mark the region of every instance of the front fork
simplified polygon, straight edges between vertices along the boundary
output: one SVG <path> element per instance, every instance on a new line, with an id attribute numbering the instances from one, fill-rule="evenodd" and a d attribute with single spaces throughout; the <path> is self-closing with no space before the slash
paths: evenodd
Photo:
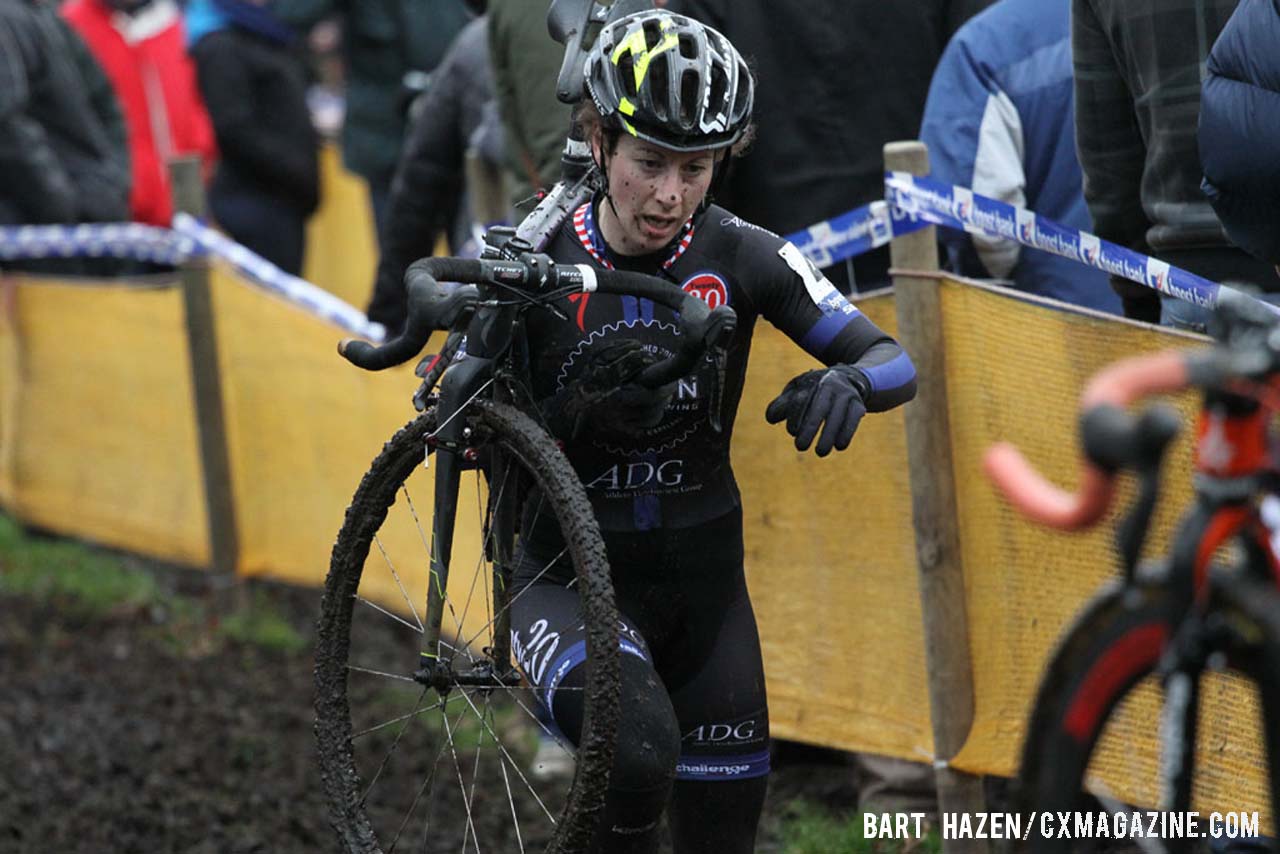
<path id="1" fill-rule="evenodd" d="M 512 315 L 509 309 L 488 313 L 486 322 L 474 322 L 468 333 L 468 355 L 448 369 L 441 379 L 435 431 L 426 437 L 427 453 L 434 447 L 435 469 L 429 574 L 424 630 L 416 679 L 444 693 L 455 684 L 508 684 L 510 679 L 510 617 L 506 598 L 512 557 L 512 538 L 518 524 L 515 489 L 501 490 L 496 501 L 491 493 L 488 504 L 489 522 L 483 547 L 493 566 L 493 644 L 484 660 L 496 664 L 496 669 L 483 662 L 472 666 L 467 674 L 457 672 L 452 659 L 466 650 L 449 648 L 440 637 L 446 603 L 461 472 L 479 467 L 485 468 L 490 486 L 505 483 L 508 473 L 507 455 L 497 452 L 481 460 L 465 409 L 494 377 L 497 360 L 509 347 Z M 486 399 L 501 397 L 501 388 Z"/>

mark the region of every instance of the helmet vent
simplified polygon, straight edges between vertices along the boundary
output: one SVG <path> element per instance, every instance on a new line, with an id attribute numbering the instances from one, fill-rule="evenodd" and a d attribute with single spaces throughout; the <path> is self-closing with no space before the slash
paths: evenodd
<path id="1" fill-rule="evenodd" d="M 698 74 L 692 70 L 685 70 L 681 77 L 680 106 L 680 114 L 679 119 L 682 126 L 692 127 L 696 120 L 696 113 L 699 106 L 698 93 L 700 79 Z"/>
<path id="2" fill-rule="evenodd" d="M 682 33 L 679 37 L 679 51 L 681 56 L 687 59 L 696 59 L 698 55 L 698 47 L 694 39 L 688 34 Z"/>
<path id="3" fill-rule="evenodd" d="M 624 53 L 620 56 L 618 62 L 619 78 L 628 97 L 633 98 L 637 97 L 637 87 L 635 82 L 634 67 L 634 57 L 630 51 Z"/>
<path id="4" fill-rule="evenodd" d="M 657 46 L 662 39 L 662 32 L 658 21 L 654 19 L 649 19 L 644 22 L 643 27 L 647 49 L 651 50 Z"/>
<path id="5" fill-rule="evenodd" d="M 728 81 L 723 67 L 716 63 L 711 69 L 710 92 L 708 102 L 709 108 L 713 115 L 723 110 L 728 88 Z"/>
<path id="6" fill-rule="evenodd" d="M 664 61 L 655 61 L 650 64 L 648 73 L 650 80 L 648 86 L 653 112 L 660 121 L 667 121 L 670 117 L 670 92 L 671 84 L 668 64 Z"/>

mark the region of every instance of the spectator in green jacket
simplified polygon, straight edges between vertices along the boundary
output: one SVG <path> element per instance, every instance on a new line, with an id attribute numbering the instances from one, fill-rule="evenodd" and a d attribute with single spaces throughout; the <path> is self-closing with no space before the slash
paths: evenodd
<path id="1" fill-rule="evenodd" d="M 549 37 L 547 29 L 548 0 L 488 0 L 489 48 L 493 78 L 507 146 L 512 189 L 512 202 L 517 214 L 515 221 L 532 209 L 532 204 L 518 204 L 531 198 L 536 190 L 551 187 L 560 178 L 560 159 L 569 126 L 570 108 L 556 99 L 555 84 L 564 56 L 564 48 Z"/>
<path id="2" fill-rule="evenodd" d="M 376 226 L 380 236 L 391 184 L 407 124 L 407 106 L 428 84 L 430 75 L 471 15 L 462 0 L 272 0 L 271 7 L 276 16 L 302 33 L 328 17 L 341 18 L 346 64 L 346 114 L 342 137 L 344 165 L 367 181 Z"/>

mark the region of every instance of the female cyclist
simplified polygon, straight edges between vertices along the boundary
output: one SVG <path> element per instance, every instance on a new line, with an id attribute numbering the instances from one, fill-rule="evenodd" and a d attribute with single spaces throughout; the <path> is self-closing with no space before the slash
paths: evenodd
<path id="1" fill-rule="evenodd" d="M 557 262 L 631 270 L 667 278 L 713 305 L 732 305 L 739 320 L 723 367 L 710 361 L 677 383 L 652 392 L 629 382 L 643 367 L 674 352 L 678 331 L 670 311 L 646 300 L 598 294 L 576 295 L 561 306 L 565 320 L 543 312 L 527 318 L 534 391 L 587 490 L 604 533 L 622 619 L 622 714 L 607 804 L 592 850 L 611 853 L 656 851 L 658 822 L 667 807 L 676 852 L 752 852 L 769 769 L 767 705 L 758 634 L 744 581 L 741 507 L 729 459 L 729 439 L 743 385 L 752 331 L 757 318 L 766 318 L 827 367 L 796 376 L 765 411 L 769 423 L 785 421 L 799 451 L 814 445 L 819 457 L 847 447 L 863 414 L 895 407 L 915 395 L 915 370 L 903 349 L 850 304 L 790 243 L 710 203 L 709 191 L 731 154 L 749 138 L 754 82 L 740 54 L 721 34 L 687 17 L 649 9 L 607 25 L 586 62 L 587 96 L 577 115 L 605 180 L 603 189 L 566 222 L 546 249 Z M 561 545 L 535 528 L 525 536 L 513 608 L 513 645 L 522 667 L 567 739 L 576 743 L 581 726 L 584 646 L 571 568 L 554 562 Z"/>

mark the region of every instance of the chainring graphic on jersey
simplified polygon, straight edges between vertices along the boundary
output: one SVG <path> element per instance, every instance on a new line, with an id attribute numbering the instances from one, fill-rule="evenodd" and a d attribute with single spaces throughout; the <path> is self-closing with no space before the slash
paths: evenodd
<path id="1" fill-rule="evenodd" d="M 660 423 L 635 437 L 636 446 L 623 448 L 592 435 L 587 436 L 592 446 L 611 454 L 628 456 L 660 453 L 677 447 L 696 431 L 706 416 L 704 399 L 698 395 L 699 384 L 703 381 L 701 369 L 677 381 L 677 394 L 672 400 Z M 636 319 L 629 321 L 623 320 L 607 324 L 592 332 L 568 352 L 556 378 L 556 391 L 562 391 L 576 376 L 575 365 L 585 356 L 594 344 L 625 329 L 650 328 L 678 337 L 682 334 L 678 326 L 668 321 Z M 675 352 L 661 345 L 646 342 L 646 347 L 653 347 L 656 353 L 664 359 L 672 357 Z"/>

